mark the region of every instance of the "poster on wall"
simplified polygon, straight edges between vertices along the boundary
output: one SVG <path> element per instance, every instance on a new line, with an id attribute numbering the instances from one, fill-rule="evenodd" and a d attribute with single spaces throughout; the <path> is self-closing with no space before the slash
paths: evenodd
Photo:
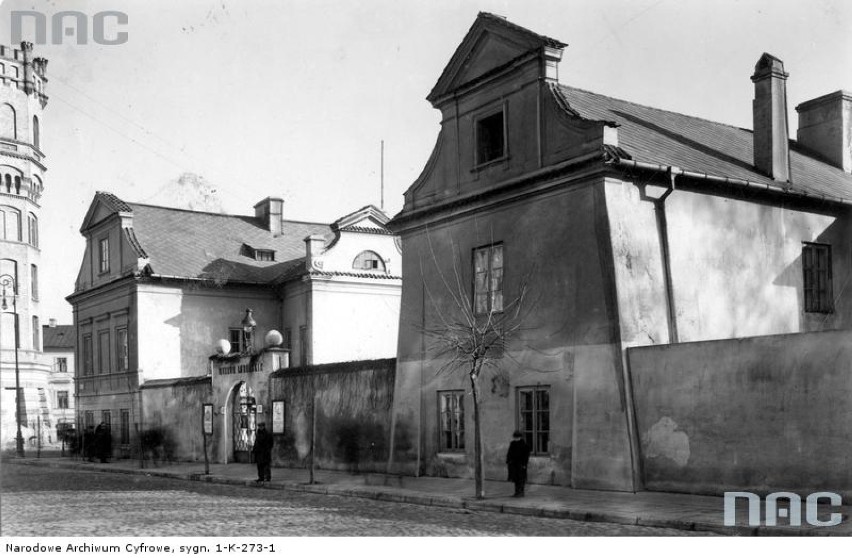
<path id="1" fill-rule="evenodd" d="M 213 404 L 203 404 L 203 433 L 206 435 L 213 435 Z"/>
<path id="2" fill-rule="evenodd" d="M 272 434 L 284 434 L 284 400 L 278 400 L 272 402 Z"/>

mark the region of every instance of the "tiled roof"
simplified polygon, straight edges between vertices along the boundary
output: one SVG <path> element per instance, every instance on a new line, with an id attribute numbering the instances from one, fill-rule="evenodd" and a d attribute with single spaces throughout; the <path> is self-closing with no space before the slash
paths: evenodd
<path id="1" fill-rule="evenodd" d="M 568 45 L 556 39 L 547 36 L 541 35 L 510 21 L 504 17 L 487 12 L 479 12 L 478 17 L 484 19 L 492 21 L 504 26 L 510 29 L 534 36 L 536 37 L 549 47 L 558 48 L 562 48 Z"/>
<path id="2" fill-rule="evenodd" d="M 363 272 L 353 272 L 331 271 L 315 270 L 311 272 L 311 276 L 331 277 L 335 277 L 339 276 L 344 277 L 351 277 L 375 279 L 402 280 L 402 277 L 388 274 Z"/>
<path id="3" fill-rule="evenodd" d="M 95 194 L 114 211 L 121 212 L 128 212 L 132 211 L 129 205 L 112 193 L 100 191 Z"/>
<path id="4" fill-rule="evenodd" d="M 133 227 L 136 239 L 148 257 L 150 272 L 157 275 L 187 278 L 200 278 L 222 283 L 230 281 L 268 283 L 292 276 L 294 270 L 304 267 L 305 247 L 304 238 L 310 235 L 332 236 L 330 225 L 290 221 L 282 222 L 282 234 L 276 237 L 263 226 L 260 220 L 252 216 L 235 216 L 129 203 L 133 213 Z M 275 250 L 276 262 L 257 261 L 248 255 L 242 247 L 247 244 Z"/>
<path id="5" fill-rule="evenodd" d="M 73 325 L 58 325 L 53 327 L 47 326 L 42 327 L 42 342 L 44 350 L 53 349 L 73 349 L 75 346 L 75 329 Z"/>
<path id="6" fill-rule="evenodd" d="M 791 140 L 791 184 L 776 182 L 755 170 L 753 163 L 753 132 L 749 130 L 616 99 L 569 86 L 560 85 L 555 90 L 569 106 L 568 110 L 586 119 L 618 123 L 618 147 L 625 151 L 635 160 L 659 165 L 680 167 L 684 170 L 778 186 L 799 193 L 852 200 L 852 175 L 807 155 Z"/>

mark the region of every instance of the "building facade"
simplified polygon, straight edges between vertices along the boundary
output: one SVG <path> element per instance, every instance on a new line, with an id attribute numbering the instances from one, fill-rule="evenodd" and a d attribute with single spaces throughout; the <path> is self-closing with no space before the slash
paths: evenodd
<path id="1" fill-rule="evenodd" d="M 4 450 L 16 447 L 16 366 L 18 375 L 22 432 L 26 447 L 48 439 L 54 426 L 47 397 L 50 368 L 44 365 L 41 355 L 41 338 L 39 276 L 41 265 L 39 238 L 41 197 L 44 191 L 45 159 L 41 143 L 41 117 L 47 102 L 46 89 L 46 59 L 34 57 L 32 44 L 23 42 L 19 49 L 0 46 L 0 282 L 3 298 L 3 309 L 0 315 L 0 385 L 2 420 L 0 443 Z"/>
<path id="2" fill-rule="evenodd" d="M 76 423 L 74 377 L 75 373 L 75 342 L 76 336 L 72 325 L 58 325 L 55 319 L 50 319 L 47 325 L 42 326 L 43 361 L 50 370 L 48 380 L 47 399 L 55 429 L 55 436 L 53 440 L 61 441 L 60 437 L 63 433 L 75 428 Z"/>
<path id="3" fill-rule="evenodd" d="M 845 286 L 852 276 L 850 222 L 849 95 L 838 93 L 799 105 L 798 142 L 788 141 L 784 65 L 765 53 L 754 68 L 754 132 L 637 104 L 559 84 L 558 67 L 565 45 L 490 14 L 480 14 L 427 98 L 442 115 L 437 144 L 422 173 L 405 194 L 405 206 L 388 226 L 402 238 L 404 283 L 394 402 L 393 469 L 405 473 L 469 477 L 473 467 L 473 422 L 469 383 L 465 369 L 445 370 L 446 359 L 432 348 L 436 330 L 471 316 L 481 324 L 518 303 L 524 308 L 503 325 L 512 332 L 481 385 L 486 477 L 505 478 L 504 457 L 513 430 L 522 430 L 531 449 L 530 481 L 600 489 L 635 490 L 642 487 L 642 462 L 650 458 L 676 459 L 679 467 L 689 466 L 689 453 L 643 455 L 641 448 L 665 426 L 666 433 L 655 452 L 688 435 L 667 422 L 637 426 L 628 348 L 848 328 L 852 322 L 852 301 Z M 767 440 L 781 415 L 761 417 Z"/>
<path id="4" fill-rule="evenodd" d="M 78 362 L 76 380 L 78 423 L 83 429 L 104 422 L 111 425 L 117 455 L 134 453 L 136 433 L 164 427 L 175 419 L 174 399 L 160 395 L 173 386 L 198 383 L 203 402 L 217 401 L 216 408 L 239 414 L 234 423 L 245 426 L 221 459 L 227 460 L 244 455 L 253 438 L 256 409 L 246 401 L 262 401 L 266 375 L 288 363 L 311 364 L 392 356 L 395 350 L 401 283 L 398 245 L 384 225 L 388 217 L 370 205 L 329 224 L 310 223 L 284 219 L 284 200 L 270 197 L 256 204 L 254 216 L 234 216 L 128 203 L 110 193 L 97 193 L 81 228 L 87 243 L 74 293 L 67 298 L 74 307 Z M 267 346 L 266 337 L 273 329 L 282 335 L 276 346 L 285 356 L 242 367 L 236 365 L 213 386 L 211 354 L 234 360 L 251 357 Z M 250 321 L 255 325 L 248 338 L 243 327 Z"/>

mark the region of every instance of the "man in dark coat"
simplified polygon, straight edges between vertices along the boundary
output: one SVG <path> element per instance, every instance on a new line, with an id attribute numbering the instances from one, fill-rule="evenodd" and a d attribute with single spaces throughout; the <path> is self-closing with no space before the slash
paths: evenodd
<path id="1" fill-rule="evenodd" d="M 96 456 L 100 461 L 102 463 L 106 463 L 111 455 L 111 434 L 109 426 L 105 422 L 101 422 L 95 430 L 94 435 L 94 447 Z"/>
<path id="2" fill-rule="evenodd" d="M 257 466 L 258 476 L 257 482 L 271 481 L 271 456 L 273 445 L 273 437 L 266 429 L 265 423 L 261 422 L 258 426 L 253 452 Z"/>
<path id="3" fill-rule="evenodd" d="M 527 475 L 527 466 L 530 452 L 529 448 L 524 440 L 521 432 L 515 431 L 507 453 L 506 460 L 508 471 L 508 480 L 514 482 L 515 486 L 515 490 L 514 497 L 523 497 L 525 484 Z"/>

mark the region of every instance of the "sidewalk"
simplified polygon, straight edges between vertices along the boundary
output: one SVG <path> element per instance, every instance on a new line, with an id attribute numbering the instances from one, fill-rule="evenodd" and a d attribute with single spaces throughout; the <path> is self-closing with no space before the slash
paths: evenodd
<path id="1" fill-rule="evenodd" d="M 473 480 L 426 477 L 402 477 L 371 473 L 357 475 L 339 471 L 317 470 L 315 479 L 319 484 L 308 485 L 308 470 L 272 468 L 273 481 L 261 484 L 263 488 L 338 495 L 415 504 L 524 515 L 713 532 L 728 535 L 852 536 L 851 508 L 847 505 L 842 507 L 843 520 L 840 525 L 832 527 L 814 527 L 807 524 L 802 510 L 802 527 L 778 526 L 748 527 L 745 509 L 739 509 L 737 526 L 727 528 L 723 523 L 723 501 L 722 497 L 652 492 L 631 493 L 574 489 L 547 485 L 528 485 L 526 498 L 511 498 L 512 484 L 503 482 L 485 481 L 485 500 L 473 499 Z M 57 457 L 29 458 L 3 458 L 4 462 L 37 466 L 156 476 L 224 484 L 256 486 L 256 467 L 250 464 L 210 464 L 210 475 L 204 475 L 204 463 L 166 463 L 154 466 L 146 461 L 146 468 L 140 470 L 138 460 L 120 460 L 104 464 Z"/>

